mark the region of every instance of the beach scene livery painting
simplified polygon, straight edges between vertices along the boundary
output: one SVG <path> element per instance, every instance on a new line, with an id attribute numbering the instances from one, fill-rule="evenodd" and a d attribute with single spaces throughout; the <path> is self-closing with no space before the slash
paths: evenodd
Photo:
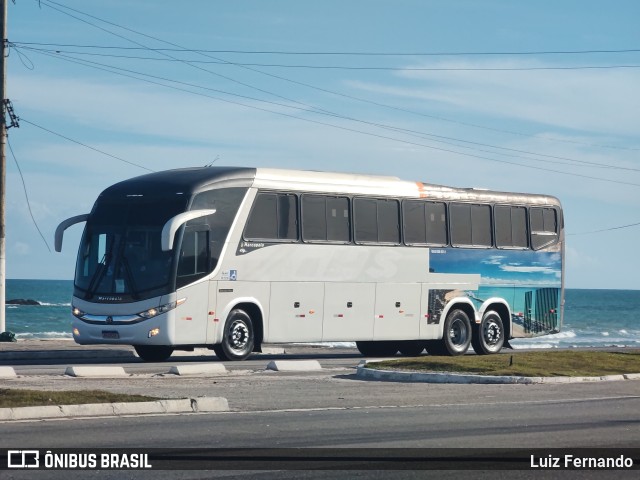
<path id="1" fill-rule="evenodd" d="M 475 274 L 480 276 L 478 288 L 473 290 L 431 290 L 429 300 L 430 310 L 431 318 L 438 318 L 441 311 L 451 298 L 463 295 L 471 299 L 478 307 L 488 299 L 493 297 L 504 298 L 509 304 L 513 322 L 512 336 L 518 338 L 532 337 L 560 331 L 561 314 L 562 257 L 560 251 L 503 250 L 499 251 L 475 249 L 444 248 L 430 250 L 430 272 L 441 274 Z"/>

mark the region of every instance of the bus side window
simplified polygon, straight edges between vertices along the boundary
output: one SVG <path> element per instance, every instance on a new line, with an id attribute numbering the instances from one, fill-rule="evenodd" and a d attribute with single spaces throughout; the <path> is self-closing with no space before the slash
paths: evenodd
<path id="1" fill-rule="evenodd" d="M 557 214 L 555 208 L 532 207 L 530 211 L 531 245 L 534 251 L 557 242 L 558 238 L 558 229 Z"/>
<path id="2" fill-rule="evenodd" d="M 492 246 L 491 208 L 489 205 L 469 204 L 454 204 L 450 204 L 451 236 L 451 241 L 453 246 L 466 246 L 483 247 L 488 248 Z"/>
<path id="3" fill-rule="evenodd" d="M 302 238 L 306 241 L 313 241 L 347 243 L 350 241 L 350 229 L 349 206 L 348 198 L 344 197 L 334 197 L 318 195 L 302 195 Z"/>
<path id="4" fill-rule="evenodd" d="M 495 207 L 494 211 L 495 219 L 495 224 L 496 246 L 499 248 L 528 248 L 528 240 L 526 218 L 526 208 L 518 206 L 510 206 L 500 205 Z"/>
<path id="5" fill-rule="evenodd" d="M 408 200 L 403 203 L 403 223 L 405 242 L 408 245 L 426 245 L 443 246 L 447 245 L 447 229 L 446 206 L 444 203 L 436 202 L 429 202 L 418 200 Z"/>
<path id="6" fill-rule="evenodd" d="M 177 275 L 177 286 L 178 288 L 192 282 L 208 273 L 209 261 L 209 230 L 193 230 L 187 229 L 184 233 L 179 257 Z"/>
<path id="7" fill-rule="evenodd" d="M 298 238 L 297 219 L 297 197 L 292 194 L 258 193 L 248 219 L 245 231 L 245 239 L 254 240 L 273 240 L 296 241 Z"/>
<path id="8" fill-rule="evenodd" d="M 392 199 L 355 198 L 354 203 L 355 231 L 355 239 L 357 243 L 365 243 L 400 244 L 400 214 L 399 201 Z"/>

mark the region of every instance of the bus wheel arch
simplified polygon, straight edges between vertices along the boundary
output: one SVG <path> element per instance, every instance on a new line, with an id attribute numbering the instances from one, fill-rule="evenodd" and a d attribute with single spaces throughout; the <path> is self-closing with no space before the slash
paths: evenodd
<path id="1" fill-rule="evenodd" d="M 223 327 L 222 338 L 221 343 L 213 346 L 214 351 L 220 360 L 226 360 L 237 361 L 246 359 L 254 350 L 255 340 L 255 328 L 251 316 L 244 310 L 240 308 L 233 308 L 229 314 Z"/>

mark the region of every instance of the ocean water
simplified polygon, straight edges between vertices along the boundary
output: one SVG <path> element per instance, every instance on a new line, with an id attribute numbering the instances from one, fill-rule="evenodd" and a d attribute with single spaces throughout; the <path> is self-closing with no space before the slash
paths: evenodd
<path id="1" fill-rule="evenodd" d="M 536 338 L 511 340 L 511 344 L 515 349 L 528 348 L 557 348 L 618 346 L 623 347 L 640 347 L 640 323 L 635 316 L 640 309 L 640 290 L 595 290 L 567 289 L 565 293 L 565 310 L 563 327 L 560 333 Z M 6 316 L 6 329 L 16 334 L 17 339 L 38 338 L 72 338 L 70 331 L 70 311 L 72 291 L 72 280 L 7 280 L 6 287 L 6 300 L 19 298 L 38 300 L 42 305 L 33 306 L 7 305 Z M 337 347 L 354 345 L 347 342 L 332 344 Z"/>

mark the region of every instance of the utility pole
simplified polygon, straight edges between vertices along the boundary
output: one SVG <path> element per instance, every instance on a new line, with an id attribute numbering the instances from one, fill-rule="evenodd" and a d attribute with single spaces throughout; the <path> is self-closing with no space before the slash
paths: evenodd
<path id="1" fill-rule="evenodd" d="M 0 39 L 1 43 L 0 50 L 0 73 L 2 77 L 0 80 L 0 97 L 2 114 L 0 120 L 0 333 L 6 332 L 6 295 L 5 291 L 6 281 L 6 233 L 5 224 L 6 170 L 6 148 L 7 136 L 6 113 L 6 60 L 7 38 L 7 0 L 0 0 Z"/>

